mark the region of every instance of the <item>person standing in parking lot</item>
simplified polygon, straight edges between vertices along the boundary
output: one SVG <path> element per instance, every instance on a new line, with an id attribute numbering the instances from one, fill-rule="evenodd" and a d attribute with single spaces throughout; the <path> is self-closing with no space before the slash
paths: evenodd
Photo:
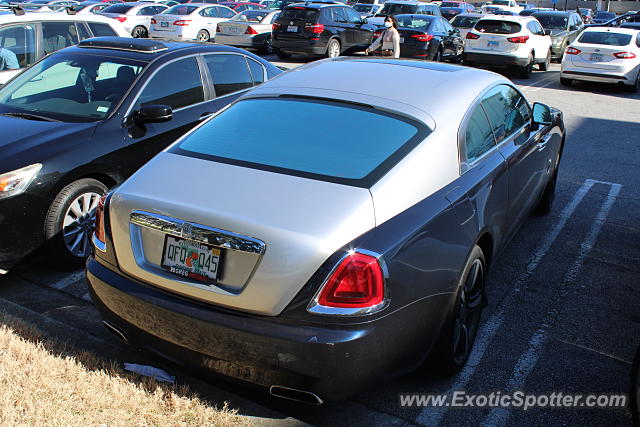
<path id="1" fill-rule="evenodd" d="M 386 28 L 383 32 L 365 51 L 366 54 L 377 49 L 378 47 L 382 46 L 382 56 L 390 56 L 396 58 L 400 58 L 400 38 L 398 30 L 398 22 L 394 16 L 387 16 L 385 19 L 384 24 Z"/>

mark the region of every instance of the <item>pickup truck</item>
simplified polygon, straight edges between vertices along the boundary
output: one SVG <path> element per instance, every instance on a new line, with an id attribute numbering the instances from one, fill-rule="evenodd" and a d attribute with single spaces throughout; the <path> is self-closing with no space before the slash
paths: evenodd
<path id="1" fill-rule="evenodd" d="M 500 8 L 500 9 L 515 12 L 513 13 L 518 14 L 525 9 L 517 4 L 516 0 L 492 0 L 484 5 L 482 9 L 484 12 L 484 7 L 487 6 Z"/>

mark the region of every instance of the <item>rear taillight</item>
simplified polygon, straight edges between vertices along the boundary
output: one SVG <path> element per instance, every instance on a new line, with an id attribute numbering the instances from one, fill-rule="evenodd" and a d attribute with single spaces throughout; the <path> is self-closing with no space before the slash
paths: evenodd
<path id="1" fill-rule="evenodd" d="M 150 23 L 153 24 L 157 24 L 157 21 L 153 18 L 151 18 Z"/>
<path id="2" fill-rule="evenodd" d="M 324 30 L 324 25 L 322 24 L 314 24 L 312 25 L 305 25 L 305 30 L 315 34 L 319 34 L 323 32 Z"/>
<path id="3" fill-rule="evenodd" d="M 376 38 L 380 37 L 383 33 L 383 31 L 379 30 L 381 31 L 378 31 L 374 32 L 374 38 Z"/>
<path id="4" fill-rule="evenodd" d="M 508 41 L 512 43 L 526 43 L 530 37 L 527 35 L 523 36 L 519 36 L 507 38 L 507 42 Z"/>
<path id="5" fill-rule="evenodd" d="M 619 59 L 632 59 L 636 58 L 636 54 L 635 54 L 631 52 L 615 52 L 617 53 L 613 53 L 613 56 Z"/>
<path id="6" fill-rule="evenodd" d="M 102 251 L 106 244 L 106 236 L 104 214 L 104 210 L 107 194 L 104 194 L 99 200 L 95 213 L 94 243 L 98 246 L 100 245 L 103 247 L 101 248 Z"/>
<path id="7" fill-rule="evenodd" d="M 253 35 L 258 34 L 258 32 L 250 26 L 248 26 L 244 34 L 249 35 Z"/>
<path id="8" fill-rule="evenodd" d="M 433 35 L 427 34 L 415 34 L 417 35 L 413 35 L 410 37 L 419 40 L 417 41 L 425 42 L 429 41 L 433 39 Z"/>
<path id="9" fill-rule="evenodd" d="M 573 47 L 570 46 L 566 48 L 565 53 L 569 55 L 576 55 L 581 53 L 582 51 Z"/>
<path id="10" fill-rule="evenodd" d="M 123 16 L 119 16 L 114 18 L 115 19 L 122 23 L 126 21 L 127 19 L 128 18 Z"/>
<path id="11" fill-rule="evenodd" d="M 466 34 L 466 39 L 471 39 L 473 40 L 481 38 L 479 37 L 481 36 L 474 33 L 470 32 Z"/>
<path id="12" fill-rule="evenodd" d="M 385 297 L 384 280 L 384 274 L 378 258 L 364 253 L 355 252 L 346 256 L 334 270 L 325 283 L 316 299 L 317 304 L 324 307 L 345 308 L 365 308 L 377 306 L 383 302 Z"/>
<path id="13" fill-rule="evenodd" d="M 216 32 L 218 33 L 222 32 L 220 27 L 218 24 L 216 27 Z"/>
<path id="14" fill-rule="evenodd" d="M 191 21 L 192 20 L 178 20 L 173 23 L 174 26 L 188 26 Z"/>
<path id="15" fill-rule="evenodd" d="M 281 24 L 277 23 L 273 23 L 272 26 L 272 31 L 274 31 L 280 28 L 281 26 Z"/>

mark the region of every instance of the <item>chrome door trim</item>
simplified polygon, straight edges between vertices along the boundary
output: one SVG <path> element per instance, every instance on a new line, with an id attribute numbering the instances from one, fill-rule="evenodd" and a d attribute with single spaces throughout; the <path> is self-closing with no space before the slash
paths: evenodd
<path id="1" fill-rule="evenodd" d="M 135 210 L 130 215 L 130 222 L 136 225 L 156 230 L 166 234 L 211 245 L 230 250 L 260 255 L 264 254 L 267 245 L 261 240 L 208 226 L 145 211 Z"/>

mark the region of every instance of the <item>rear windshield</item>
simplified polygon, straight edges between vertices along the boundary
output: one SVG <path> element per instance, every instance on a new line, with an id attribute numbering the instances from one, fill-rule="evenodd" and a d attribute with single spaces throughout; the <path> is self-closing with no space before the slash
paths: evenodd
<path id="1" fill-rule="evenodd" d="M 568 25 L 568 17 L 566 16 L 559 15 L 541 14 L 537 13 L 532 15 L 539 21 L 543 28 L 548 29 L 566 29 Z"/>
<path id="2" fill-rule="evenodd" d="M 385 4 L 381 10 L 377 14 L 377 16 L 383 15 L 388 16 L 386 15 L 391 15 L 408 14 L 415 13 L 417 6 L 410 4 Z"/>
<path id="3" fill-rule="evenodd" d="M 521 31 L 521 26 L 519 23 L 502 20 L 497 20 L 485 19 L 477 22 L 475 29 L 480 32 L 486 33 L 503 34 L 512 34 L 517 33 Z"/>
<path id="4" fill-rule="evenodd" d="M 298 19 L 308 21 L 316 21 L 319 15 L 319 11 L 316 9 L 294 8 L 288 8 L 283 11 L 278 18 L 285 19 Z"/>
<path id="5" fill-rule="evenodd" d="M 237 21 L 261 22 L 271 11 L 246 10 L 240 13 L 233 17 L 232 20 Z"/>
<path id="6" fill-rule="evenodd" d="M 124 5 L 111 5 L 113 6 L 109 6 L 104 9 L 103 9 L 102 13 L 108 13 L 125 14 L 134 6 Z"/>
<path id="7" fill-rule="evenodd" d="M 451 22 L 451 25 L 458 28 L 471 28 L 477 23 L 480 18 L 479 17 L 459 16 L 455 16 Z"/>
<path id="8" fill-rule="evenodd" d="M 578 41 L 581 43 L 590 44 L 606 45 L 617 46 L 624 46 L 628 45 L 631 41 L 633 35 L 627 34 L 607 32 L 586 32 L 581 35 Z"/>
<path id="9" fill-rule="evenodd" d="M 494 0 L 490 3 L 493 5 L 506 6 L 510 6 L 510 1 L 508 0 Z"/>
<path id="10" fill-rule="evenodd" d="M 176 5 L 168 9 L 164 12 L 163 11 L 164 14 L 179 15 L 188 15 L 192 13 L 196 10 L 197 10 L 199 6 L 191 6 L 180 4 L 182 5 Z"/>
<path id="11" fill-rule="evenodd" d="M 451 7 L 456 8 L 460 7 L 460 4 L 457 2 L 442 2 L 440 6 L 441 7 Z"/>
<path id="12" fill-rule="evenodd" d="M 611 12 L 606 12 L 600 11 L 596 13 L 595 18 L 598 19 L 611 19 L 615 18 L 615 14 Z"/>
<path id="13" fill-rule="evenodd" d="M 330 101 L 286 98 L 241 100 L 188 136 L 169 150 L 174 153 L 264 170 L 363 187 L 368 187 L 382 176 L 431 132 L 426 126 L 398 116 L 366 107 Z M 332 132 L 326 132 L 328 123 Z M 246 121 L 251 116 L 251 125 Z"/>
<path id="14" fill-rule="evenodd" d="M 352 7 L 358 12 L 369 12 L 371 11 L 373 7 L 372 5 L 361 4 L 357 4 Z"/>
<path id="15" fill-rule="evenodd" d="M 416 15 L 410 15 L 408 16 L 397 16 L 399 27 L 424 31 L 426 31 L 431 23 L 435 17 L 431 17 Z"/>

